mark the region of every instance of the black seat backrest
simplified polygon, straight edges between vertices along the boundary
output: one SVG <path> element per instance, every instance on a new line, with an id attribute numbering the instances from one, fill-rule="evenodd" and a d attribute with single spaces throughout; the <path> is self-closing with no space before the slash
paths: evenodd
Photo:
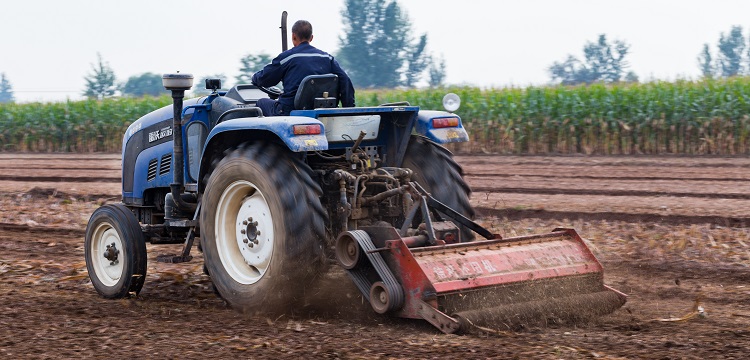
<path id="1" fill-rule="evenodd" d="M 323 75 L 310 75 L 304 78 L 300 84 L 295 96 L 294 103 L 295 109 L 300 110 L 308 110 L 316 108 L 328 108 L 337 107 L 338 101 L 337 97 L 338 93 L 338 76 L 334 74 L 325 74 Z"/>

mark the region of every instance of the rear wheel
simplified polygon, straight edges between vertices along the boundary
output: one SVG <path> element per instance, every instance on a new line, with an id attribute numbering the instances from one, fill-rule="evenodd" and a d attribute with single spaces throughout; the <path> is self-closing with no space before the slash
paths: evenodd
<path id="1" fill-rule="evenodd" d="M 305 288 L 311 279 L 320 273 L 323 263 L 324 210 L 319 200 L 320 188 L 312 179 L 309 167 L 284 148 L 268 143 L 256 143 L 231 151 L 216 165 L 206 184 L 201 215 L 201 241 L 208 272 L 218 292 L 233 307 L 246 312 L 283 312 L 301 298 Z"/>
<path id="2" fill-rule="evenodd" d="M 453 160 L 453 154 L 447 149 L 420 136 L 412 136 L 402 166 L 414 171 L 413 179 L 428 191 L 434 198 L 470 219 L 474 218 L 475 213 L 469 202 L 471 190 L 464 180 L 462 167 Z M 461 231 L 461 241 L 472 241 L 475 236 L 474 232 L 467 228 L 457 223 Z"/>
<path id="3" fill-rule="evenodd" d="M 88 273 L 94 287 L 99 294 L 106 298 L 123 298 L 132 293 L 137 294 L 141 289 L 145 281 L 147 258 L 145 240 L 138 221 L 130 210 L 122 204 L 109 204 L 98 208 L 92 215 L 87 226 L 85 238 L 85 256 Z"/>

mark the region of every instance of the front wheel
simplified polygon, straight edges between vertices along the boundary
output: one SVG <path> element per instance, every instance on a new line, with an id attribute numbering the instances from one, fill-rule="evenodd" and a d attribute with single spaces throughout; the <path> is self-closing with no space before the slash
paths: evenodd
<path id="1" fill-rule="evenodd" d="M 201 240 L 208 272 L 218 292 L 232 306 L 244 312 L 282 312 L 300 298 L 306 286 L 312 278 L 319 274 L 323 263 L 324 210 L 319 199 L 320 189 L 311 177 L 309 167 L 284 148 L 268 143 L 257 143 L 232 151 L 216 165 L 206 184 L 201 215 Z"/>
<path id="2" fill-rule="evenodd" d="M 147 257 L 145 240 L 138 221 L 132 212 L 122 204 L 108 204 L 97 209 L 92 215 L 87 226 L 85 237 L 85 257 L 88 273 L 94 287 L 101 296 L 114 299 L 126 297 L 132 293 L 137 294 L 141 289 L 145 280 L 147 266 Z"/>

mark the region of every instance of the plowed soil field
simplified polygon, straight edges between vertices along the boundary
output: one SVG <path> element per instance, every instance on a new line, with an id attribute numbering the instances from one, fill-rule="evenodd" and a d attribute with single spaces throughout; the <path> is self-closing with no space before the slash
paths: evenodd
<path id="1" fill-rule="evenodd" d="M 195 260 L 185 264 L 156 263 L 156 255 L 180 251 L 176 245 L 150 245 L 147 281 L 139 297 L 113 301 L 98 297 L 88 279 L 83 256 L 83 237 L 88 216 L 101 204 L 120 201 L 120 162 L 119 155 L 0 154 L 0 358 L 459 358 L 570 358 L 747 359 L 750 355 L 750 173 L 749 158 L 619 157 L 457 156 L 473 191 L 472 200 L 484 225 L 505 236 L 545 233 L 557 227 L 574 227 L 605 266 L 605 283 L 630 295 L 626 305 L 614 313 L 589 322 L 465 335 L 443 335 L 424 322 L 376 316 L 343 273 L 334 269 L 320 281 L 320 291 L 310 294 L 309 305 L 281 317 L 246 317 L 235 312 L 214 295 L 209 279 L 203 274 L 200 253 L 194 250 Z"/>

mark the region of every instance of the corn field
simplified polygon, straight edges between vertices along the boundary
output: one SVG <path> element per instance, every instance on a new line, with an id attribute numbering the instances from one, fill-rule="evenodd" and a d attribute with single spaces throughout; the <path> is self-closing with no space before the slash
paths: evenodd
<path id="1" fill-rule="evenodd" d="M 467 144 L 457 144 L 453 149 L 461 151 L 524 154 L 653 154 L 730 155 L 750 153 L 750 78 L 733 78 L 724 80 L 658 82 L 639 84 L 594 85 L 574 87 L 537 87 L 484 90 L 468 87 L 447 88 L 424 90 L 381 91 L 375 90 L 358 92 L 358 106 L 371 106 L 386 102 L 407 101 L 423 108 L 440 109 L 443 95 L 452 91 L 463 99 L 458 113 L 473 140 Z"/>
<path id="2" fill-rule="evenodd" d="M 517 154 L 659 154 L 726 155 L 750 154 L 750 78 L 739 77 L 721 80 L 654 82 L 639 84 L 594 85 L 574 87 L 541 87 L 490 89 L 463 87 L 411 90 L 361 90 L 357 92 L 357 106 L 372 106 L 389 102 L 406 101 L 426 109 L 442 109 L 442 96 L 448 92 L 455 92 L 462 98 L 462 105 L 458 111 L 472 139 L 470 143 L 453 145 L 453 149 L 462 152 L 475 152 Z M 148 112 L 169 104 L 171 99 L 166 96 L 157 98 L 125 98 L 52 103 L 0 104 L 0 151 L 65 152 L 120 152 L 123 133 L 129 124 Z"/>
<path id="3" fill-rule="evenodd" d="M 158 98 L 146 97 L 137 99 L 131 98 L 119 98 L 115 99 L 74 101 L 48 103 L 0 104 L 0 151 L 53 152 L 120 152 L 123 136 L 128 126 L 142 115 L 171 103 L 171 97 L 166 96 Z"/>

